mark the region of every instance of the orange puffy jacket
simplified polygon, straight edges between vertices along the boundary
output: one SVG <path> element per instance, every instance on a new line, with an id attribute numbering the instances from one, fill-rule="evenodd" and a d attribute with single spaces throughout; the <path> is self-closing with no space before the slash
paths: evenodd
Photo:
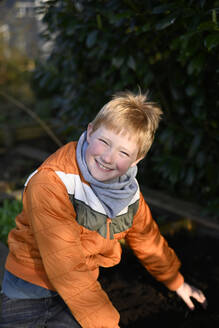
<path id="1" fill-rule="evenodd" d="M 130 246 L 143 265 L 155 278 L 163 283 L 171 290 L 176 290 L 183 282 L 183 277 L 179 272 L 180 262 L 161 234 L 139 189 L 129 205 L 124 209 L 112 220 L 108 218 L 100 202 L 86 181 L 82 177 L 76 162 L 76 143 L 70 142 L 49 157 L 29 178 L 25 186 L 23 197 L 23 209 L 16 219 L 16 228 L 11 231 L 8 238 L 8 242 L 10 251 L 6 263 L 6 269 L 15 275 L 25 280 L 48 289 L 57 291 L 63 299 L 80 325 L 84 328 L 114 328 L 119 327 L 119 314 L 98 282 L 99 266 L 109 267 L 119 263 L 122 251 L 119 240 L 124 238 Z"/>

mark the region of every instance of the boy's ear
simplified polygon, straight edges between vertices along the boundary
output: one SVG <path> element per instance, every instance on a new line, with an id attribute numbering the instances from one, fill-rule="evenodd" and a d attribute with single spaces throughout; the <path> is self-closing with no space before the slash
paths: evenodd
<path id="1" fill-rule="evenodd" d="M 89 143 L 91 135 L 93 132 L 93 127 L 92 123 L 89 123 L 87 129 L 87 142 Z"/>
<path id="2" fill-rule="evenodd" d="M 131 164 L 131 167 L 133 167 L 139 163 L 144 157 L 142 157 L 138 159 Z"/>

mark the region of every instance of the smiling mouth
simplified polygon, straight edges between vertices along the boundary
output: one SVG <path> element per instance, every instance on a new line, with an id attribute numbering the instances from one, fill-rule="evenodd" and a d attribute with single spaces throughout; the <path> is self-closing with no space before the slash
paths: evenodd
<path id="1" fill-rule="evenodd" d="M 112 171 L 113 169 L 107 167 L 100 163 L 101 162 L 96 161 L 96 162 L 100 168 L 106 171 Z"/>

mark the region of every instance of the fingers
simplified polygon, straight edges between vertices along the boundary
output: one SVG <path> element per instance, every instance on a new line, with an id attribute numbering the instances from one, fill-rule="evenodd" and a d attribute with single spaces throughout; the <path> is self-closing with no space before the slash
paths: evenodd
<path id="1" fill-rule="evenodd" d="M 188 284 L 184 282 L 176 291 L 176 292 L 182 299 L 191 310 L 195 309 L 194 308 L 194 305 L 190 298 L 191 294 L 192 294 L 190 285 L 188 285 Z"/>
<path id="2" fill-rule="evenodd" d="M 177 290 L 176 292 L 183 300 L 190 309 L 190 310 L 194 310 L 195 307 L 191 299 L 191 297 L 192 297 L 201 304 L 204 309 L 206 309 L 207 305 L 207 301 L 205 296 L 202 291 L 184 282 Z"/>
<path id="3" fill-rule="evenodd" d="M 208 304 L 206 298 L 201 304 L 204 310 L 205 309 L 206 311 Z"/>
<path id="4" fill-rule="evenodd" d="M 198 301 L 200 303 L 201 303 L 202 306 L 205 310 L 207 306 L 207 301 L 205 296 L 202 291 L 196 288 L 191 286 L 191 297 L 192 297 Z"/>
<path id="5" fill-rule="evenodd" d="M 195 308 L 194 304 L 193 303 L 189 297 L 182 297 L 182 298 L 186 304 L 189 308 L 189 309 L 193 311 Z"/>

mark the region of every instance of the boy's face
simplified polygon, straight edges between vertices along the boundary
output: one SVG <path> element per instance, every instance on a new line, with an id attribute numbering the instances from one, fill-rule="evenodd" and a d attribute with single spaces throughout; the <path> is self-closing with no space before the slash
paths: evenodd
<path id="1" fill-rule="evenodd" d="M 88 146 L 86 152 L 86 160 L 88 168 L 92 176 L 96 179 L 103 182 L 114 179 L 118 177 L 123 175 L 129 168 L 135 166 L 141 159 L 137 159 L 138 149 L 138 145 L 136 139 L 123 129 L 119 134 L 117 134 L 103 125 L 93 132 L 92 124 L 88 124 L 87 137 Z"/>

